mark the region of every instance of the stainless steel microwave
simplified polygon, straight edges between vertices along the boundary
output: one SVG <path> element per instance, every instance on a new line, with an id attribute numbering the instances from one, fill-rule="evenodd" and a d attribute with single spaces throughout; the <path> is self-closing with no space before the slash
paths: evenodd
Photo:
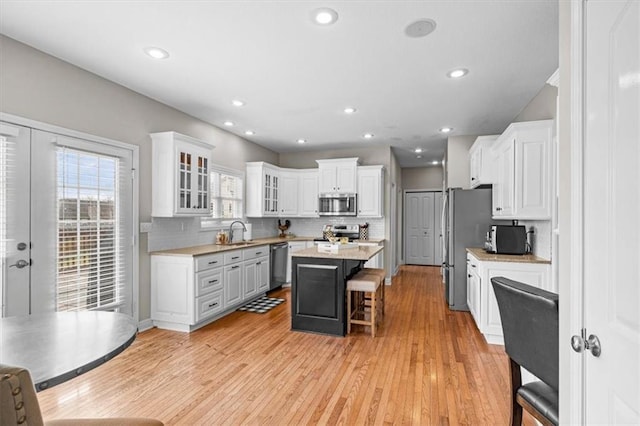
<path id="1" fill-rule="evenodd" d="M 356 216 L 357 212 L 356 206 L 357 200 L 356 194 L 350 193 L 341 194 L 337 193 L 325 193 L 319 195 L 319 206 L 318 211 L 320 216 Z"/>

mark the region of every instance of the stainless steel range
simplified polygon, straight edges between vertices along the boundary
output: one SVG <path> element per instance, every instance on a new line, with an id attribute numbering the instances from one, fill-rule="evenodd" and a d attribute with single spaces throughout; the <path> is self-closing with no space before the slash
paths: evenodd
<path id="1" fill-rule="evenodd" d="M 313 239 L 316 243 L 320 242 L 324 242 L 328 241 L 327 235 L 332 235 L 338 238 L 344 237 L 348 238 L 350 242 L 359 239 L 359 233 L 360 229 L 359 225 L 355 224 L 356 225 L 325 225 L 323 228 L 323 237 Z"/>

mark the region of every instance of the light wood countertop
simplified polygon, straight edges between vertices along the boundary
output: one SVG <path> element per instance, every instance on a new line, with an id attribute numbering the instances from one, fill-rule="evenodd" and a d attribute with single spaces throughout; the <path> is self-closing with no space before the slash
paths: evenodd
<path id="1" fill-rule="evenodd" d="M 467 248 L 466 250 L 480 261 L 501 262 L 526 263 L 551 264 L 551 261 L 531 254 L 519 255 L 511 255 L 488 253 L 483 248 Z"/>
<path id="2" fill-rule="evenodd" d="M 291 255 L 295 257 L 307 257 L 316 258 L 337 259 L 356 260 L 367 261 L 385 248 L 382 246 L 360 246 L 351 248 L 343 248 L 334 253 L 319 252 L 317 247 L 312 247 L 297 251 Z"/>
<path id="3" fill-rule="evenodd" d="M 211 244 L 181 248 L 149 252 L 150 255 L 186 256 L 200 256 L 218 253 L 270 244 L 293 241 L 313 241 L 315 237 L 301 236 L 280 238 L 277 236 L 273 237 L 261 238 L 237 244 Z M 362 243 L 368 243 L 379 244 L 385 241 L 382 239 L 371 239 L 367 240 L 356 240 L 353 242 Z"/>

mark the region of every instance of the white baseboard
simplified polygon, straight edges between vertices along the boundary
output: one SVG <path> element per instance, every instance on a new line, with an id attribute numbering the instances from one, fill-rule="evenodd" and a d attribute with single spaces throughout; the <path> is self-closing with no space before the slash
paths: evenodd
<path id="1" fill-rule="evenodd" d="M 138 326 L 138 332 L 142 332 L 150 329 L 154 327 L 153 323 L 151 319 L 147 319 L 139 321 Z"/>

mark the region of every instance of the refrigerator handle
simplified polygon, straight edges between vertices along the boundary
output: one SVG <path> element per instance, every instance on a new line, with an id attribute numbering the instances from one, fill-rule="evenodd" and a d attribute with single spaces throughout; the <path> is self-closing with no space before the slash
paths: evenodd
<path id="1" fill-rule="evenodd" d="M 447 252 L 447 236 L 446 219 L 446 215 L 448 200 L 448 193 L 443 191 L 443 199 L 441 217 L 441 223 L 442 241 L 441 245 L 443 265 L 447 262 L 446 256 Z"/>

